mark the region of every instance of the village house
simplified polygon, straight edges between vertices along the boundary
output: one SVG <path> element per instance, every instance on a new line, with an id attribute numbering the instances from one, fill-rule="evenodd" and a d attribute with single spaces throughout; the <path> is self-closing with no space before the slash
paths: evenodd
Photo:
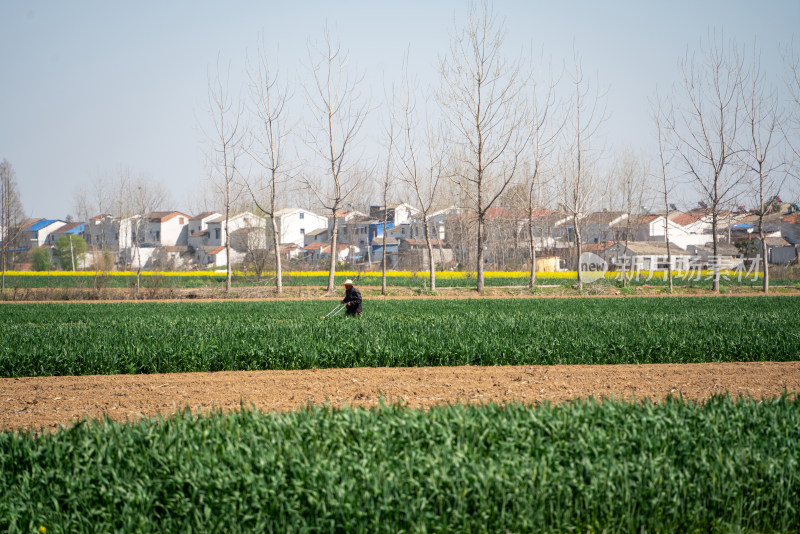
<path id="1" fill-rule="evenodd" d="M 145 217 L 147 226 L 145 237 L 145 246 L 159 247 L 160 246 L 188 246 L 188 238 L 189 216 L 179 211 L 161 211 L 149 213 Z"/>
<path id="2" fill-rule="evenodd" d="M 330 243 L 312 243 L 303 248 L 303 259 L 310 263 L 319 263 L 330 259 L 330 254 L 331 248 Z M 346 261 L 351 251 L 358 253 L 361 251 L 357 247 L 345 244 L 337 244 L 338 253 L 337 256 L 337 261 Z"/>
<path id="3" fill-rule="evenodd" d="M 786 265 L 796 260 L 800 251 L 800 245 L 795 245 L 791 244 L 784 238 L 780 236 L 774 237 L 766 237 L 765 239 L 767 246 L 767 260 L 770 264 L 779 265 Z M 752 253 L 750 256 L 756 255 L 760 257 L 762 254 L 761 240 L 757 237 L 753 239 Z"/>
<path id="4" fill-rule="evenodd" d="M 330 241 L 330 230 L 326 227 L 327 228 L 322 228 L 305 233 L 303 247 L 313 243 L 322 243 Z"/>
<path id="5" fill-rule="evenodd" d="M 376 220 L 383 221 L 385 211 L 387 216 L 387 222 L 391 222 L 397 225 L 411 222 L 412 218 L 419 214 L 420 210 L 406 203 L 397 203 L 395 204 L 370 206 L 370 210 L 369 217 Z"/>
<path id="6" fill-rule="evenodd" d="M 206 222 L 208 233 L 207 240 L 204 240 L 203 246 L 217 247 L 225 245 L 225 240 L 226 220 L 223 214 Z M 265 219 L 246 211 L 229 216 L 229 228 L 230 232 L 243 228 L 251 227 L 264 228 L 266 223 Z"/>
<path id="7" fill-rule="evenodd" d="M 609 267 L 613 270 L 644 271 L 669 270 L 688 270 L 692 257 L 690 253 L 671 243 L 669 249 L 672 263 L 669 262 L 666 242 L 650 242 L 632 241 L 627 243 L 616 243 L 606 248 L 603 255 L 609 263 Z"/>
<path id="8" fill-rule="evenodd" d="M 600 212 L 593 212 L 581 220 L 583 243 L 593 243 L 614 242 L 624 240 L 626 231 L 626 222 L 628 217 L 627 213 L 618 211 L 604 211 Z"/>
<path id="9" fill-rule="evenodd" d="M 44 246 L 47 242 L 48 235 L 67 224 L 65 221 L 48 219 L 30 219 L 23 222 L 22 228 L 22 237 L 20 245 L 24 248 L 32 249 Z"/>
<path id="10" fill-rule="evenodd" d="M 217 212 L 206 211 L 189 219 L 189 230 L 188 245 L 193 251 L 208 244 L 209 238 L 208 223 L 222 216 Z"/>
<path id="11" fill-rule="evenodd" d="M 88 223 L 82 222 L 76 222 L 74 223 L 67 223 L 50 233 L 47 238 L 45 244 L 54 246 L 60 237 L 65 236 L 79 236 L 83 238 L 83 233 Z"/>
<path id="12" fill-rule="evenodd" d="M 300 247 L 305 246 L 305 238 L 306 234 L 319 230 L 328 228 L 328 221 L 326 217 L 301 208 L 287 208 L 275 212 L 275 218 L 279 233 L 279 243 L 282 245 L 294 244 Z"/>
<path id="13" fill-rule="evenodd" d="M 429 263 L 427 243 L 425 239 L 403 239 L 399 241 L 398 253 L 399 259 L 398 264 L 400 268 L 417 271 L 429 269 L 430 263 Z M 453 252 L 450 246 L 438 239 L 431 239 L 431 243 L 433 250 L 433 259 L 435 266 L 443 267 L 453 262 Z"/>
<path id="14" fill-rule="evenodd" d="M 712 243 L 701 245 L 688 245 L 687 250 L 692 256 L 693 267 L 704 269 L 713 269 L 715 265 L 720 269 L 725 270 L 734 270 L 743 266 L 743 258 L 740 251 L 736 247 L 724 242 L 717 242 L 716 257 Z"/>
<path id="15" fill-rule="evenodd" d="M 791 214 L 781 219 L 781 236 L 789 243 L 793 245 L 800 245 L 800 212 L 795 211 Z"/>
<path id="16" fill-rule="evenodd" d="M 367 215 L 361 212 L 354 210 L 337 210 L 335 219 L 331 214 L 326 216 L 328 223 L 328 229 L 332 231 L 335 221 L 338 221 L 337 225 L 341 226 L 342 223 L 350 221 L 354 218 L 361 217 L 367 217 Z"/>

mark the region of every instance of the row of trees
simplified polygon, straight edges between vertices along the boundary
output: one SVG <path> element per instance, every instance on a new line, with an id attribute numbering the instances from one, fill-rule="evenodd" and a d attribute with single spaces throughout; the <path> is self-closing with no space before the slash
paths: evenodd
<path id="1" fill-rule="evenodd" d="M 429 217 L 439 207 L 453 205 L 463 209 L 458 224 L 472 229 L 471 256 L 477 276 L 477 290 L 483 292 L 487 218 L 500 206 L 526 212 L 530 286 L 535 283 L 536 248 L 534 222 L 540 212 L 557 207 L 572 218 L 578 257 L 584 245 L 580 221 L 591 211 L 607 207 L 625 212 L 630 222 L 643 205 L 658 205 L 670 213 L 676 188 L 692 184 L 710 210 L 714 247 L 718 240 L 718 223 L 723 210 L 750 195 L 758 213 L 765 214 L 767 201 L 797 169 L 800 158 L 800 61 L 792 48 L 786 51 L 788 102 L 780 99 L 781 88 L 769 86 L 759 64 L 757 48 L 748 54 L 737 44 L 711 34 L 702 55 L 687 54 L 681 61 L 683 78 L 667 95 L 655 95 L 653 138 L 658 150 L 650 157 L 625 151 L 611 166 L 600 133 L 607 116 L 604 94 L 596 78 L 586 75 L 576 52 L 569 67 L 534 70 L 531 58 L 506 55 L 503 25 L 487 2 L 471 5 L 468 20 L 454 29 L 449 50 L 439 59 L 439 86 L 429 90 L 436 98 L 421 98 L 423 91 L 405 60 L 397 83 L 386 90 L 384 106 L 375 108 L 363 94 L 363 78 L 351 70 L 347 54 L 326 31 L 322 45 L 308 45 L 309 81 L 295 90 L 262 46 L 249 66 L 247 91 L 231 90 L 220 60 L 208 77 L 209 147 L 209 174 L 218 198 L 214 208 L 226 215 L 246 205 L 267 215 L 274 254 L 277 292 L 282 290 L 278 230 L 274 215 L 281 208 L 303 198 L 332 216 L 328 292 L 334 291 L 339 214 L 371 196 L 385 205 L 403 200 L 417 205 L 424 220 L 431 290 L 436 288 L 434 252 Z M 95 181 L 93 189 L 76 196 L 78 217 L 107 211 L 121 217 L 153 211 L 165 206 L 166 195 L 157 183 L 121 170 L 115 178 Z M 367 117 L 377 112 L 383 127 L 380 153 L 370 159 L 364 156 L 362 131 Z M 296 97 L 302 101 L 300 113 L 290 109 Z M 579 265 L 578 285 L 584 285 Z M 718 269 L 713 287 L 718 291 Z M 230 264 L 226 287 L 230 290 Z"/>
<path id="2" fill-rule="evenodd" d="M 602 169 L 606 153 L 598 135 L 606 119 L 605 96 L 596 79 L 585 74 L 580 57 L 575 53 L 571 67 L 535 73 L 528 58 L 509 59 L 503 48 L 504 30 L 488 3 L 472 4 L 467 22 L 454 31 L 449 51 L 440 59 L 435 99 L 418 99 L 422 91 L 404 63 L 400 82 L 388 90 L 382 117 L 383 131 L 382 156 L 370 163 L 359 151 L 357 142 L 370 107 L 360 93 L 362 79 L 348 71 L 347 56 L 328 34 L 322 47 L 309 46 L 312 83 L 302 86 L 305 106 L 312 113 L 300 130 L 286 111 L 292 93 L 279 80 L 262 48 L 250 81 L 258 127 L 247 135 L 235 136 L 245 107 L 223 106 L 218 84 L 211 84 L 217 128 L 223 124 L 223 111 L 231 113 L 228 135 L 216 134 L 216 168 L 221 183 L 228 183 L 239 168 L 224 159 L 233 139 L 263 170 L 259 179 L 241 177 L 261 211 L 272 217 L 283 193 L 298 186 L 313 193 L 316 204 L 333 217 L 328 291 L 333 291 L 340 210 L 374 186 L 384 204 L 400 199 L 412 202 L 421 210 L 429 259 L 431 289 L 436 288 L 429 216 L 438 206 L 454 204 L 467 210 L 462 216 L 475 231 L 472 245 L 478 292 L 483 292 L 487 218 L 496 207 L 512 198 L 528 212 L 530 284 L 535 284 L 534 216 L 557 205 L 572 218 L 578 257 L 584 246 L 580 220 L 594 209 L 614 205 L 626 213 L 630 222 L 643 205 L 661 205 L 669 215 L 672 195 L 677 186 L 690 183 L 702 197 L 711 217 L 715 256 L 721 212 L 751 193 L 758 213 L 766 213 L 766 203 L 797 168 L 798 106 L 798 59 L 789 50 L 787 82 L 794 101 L 781 103 L 779 88 L 769 86 L 758 62 L 758 48 L 748 54 L 737 44 L 711 34 L 701 55 L 688 54 L 681 60 L 682 80 L 667 96 L 654 98 L 654 137 L 658 142 L 658 157 L 635 156 L 627 150 L 610 169 Z M 292 135 L 314 155 L 302 161 L 286 156 Z M 280 292 L 280 257 L 276 253 L 277 287 Z M 719 290 L 719 268 L 715 265 L 714 289 Z M 577 283 L 582 289 L 583 277 L 579 266 Z"/>

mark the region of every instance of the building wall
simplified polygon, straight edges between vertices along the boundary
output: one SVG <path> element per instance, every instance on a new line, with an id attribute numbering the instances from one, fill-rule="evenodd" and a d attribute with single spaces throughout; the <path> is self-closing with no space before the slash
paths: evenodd
<path id="1" fill-rule="evenodd" d="M 769 259 L 771 264 L 781 265 L 782 264 L 787 264 L 795 260 L 800 252 L 800 246 L 785 246 L 781 247 L 769 247 Z"/>
<path id="2" fill-rule="evenodd" d="M 188 245 L 188 217 L 180 215 L 163 222 L 159 224 L 161 233 L 160 242 L 161 246 L 183 246 Z"/>
<path id="3" fill-rule="evenodd" d="M 319 229 L 328 228 L 328 223 L 327 218 L 306 210 L 296 210 L 279 217 L 280 244 L 284 245 L 289 244 L 294 244 L 303 247 L 304 245 L 305 234 Z"/>

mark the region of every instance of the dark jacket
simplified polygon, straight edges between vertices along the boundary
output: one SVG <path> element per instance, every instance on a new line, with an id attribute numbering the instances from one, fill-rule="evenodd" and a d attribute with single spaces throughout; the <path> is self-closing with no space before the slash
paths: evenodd
<path id="1" fill-rule="evenodd" d="M 350 287 L 352 288 L 346 289 L 345 297 L 342 302 L 345 303 L 350 303 L 350 305 L 346 306 L 346 314 L 350 315 L 362 312 L 362 296 L 359 290 L 354 287 Z"/>

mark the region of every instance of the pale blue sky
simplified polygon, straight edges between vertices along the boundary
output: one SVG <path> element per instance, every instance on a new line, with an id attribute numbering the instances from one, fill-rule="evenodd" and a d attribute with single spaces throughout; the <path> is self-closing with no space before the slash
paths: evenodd
<path id="1" fill-rule="evenodd" d="M 166 185 L 177 209 L 189 209 L 206 176 L 204 151 L 208 148 L 201 129 L 206 125 L 207 71 L 220 58 L 231 65 L 231 87 L 243 85 L 245 57 L 255 52 L 260 31 L 288 74 L 306 77 L 307 42 L 320 39 L 325 23 L 350 53 L 352 63 L 365 77 L 365 87 L 377 107 L 383 98 L 383 83 L 398 79 L 403 56 L 408 48 L 411 68 L 423 83 L 435 84 L 438 57 L 447 52 L 455 20 L 465 21 L 466 1 L 344 1 L 116 2 L 75 0 L 0 2 L 0 157 L 10 160 L 16 171 L 26 212 L 34 217 L 62 218 L 73 211 L 72 191 L 95 177 L 113 172 L 121 166 L 149 174 Z M 783 74 L 779 45 L 800 47 L 800 1 L 673 1 L 665 2 L 529 1 L 495 0 L 495 12 L 506 21 L 508 54 L 532 46 L 557 63 L 571 58 L 573 45 L 583 61 L 584 69 L 607 88 L 608 119 L 599 135 L 610 152 L 626 147 L 642 150 L 651 149 L 654 135 L 650 102 L 657 88 L 665 93 L 680 80 L 679 59 L 715 29 L 749 48 L 756 38 L 762 53 L 762 67 L 776 85 Z"/>

